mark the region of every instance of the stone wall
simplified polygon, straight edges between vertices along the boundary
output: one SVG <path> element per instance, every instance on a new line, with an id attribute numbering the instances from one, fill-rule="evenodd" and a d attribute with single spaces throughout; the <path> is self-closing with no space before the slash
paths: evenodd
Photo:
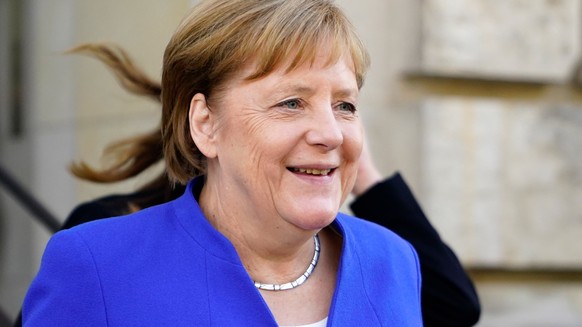
<path id="1" fill-rule="evenodd" d="M 580 84 L 581 0 L 423 0 L 421 5 L 422 23 L 418 63 L 402 81 L 402 107 L 417 112 L 419 182 L 416 186 L 426 211 L 441 234 L 473 273 L 483 306 L 483 314 L 479 326 L 579 326 L 582 322 L 582 255 L 579 250 L 582 232 L 582 91 Z"/>
<path id="2" fill-rule="evenodd" d="M 582 206 L 578 200 L 582 194 L 582 106 L 574 80 L 580 55 L 582 28 L 580 22 L 581 2 L 577 0 L 496 0 L 464 1 L 428 0 L 422 2 L 422 20 L 421 57 L 418 67 L 419 76 L 438 76 L 431 84 L 448 84 L 447 79 L 459 79 L 476 87 L 470 90 L 461 82 L 457 83 L 458 89 L 451 94 L 428 91 L 417 95 L 421 136 L 419 153 L 421 189 L 427 209 L 440 229 L 468 265 L 519 268 L 582 268 L 582 257 L 576 246 L 582 235 Z M 552 89 L 561 89 L 563 97 L 550 94 Z M 497 84 L 504 81 L 505 93 L 499 93 Z M 478 80 L 490 81 L 479 84 Z"/>
<path id="3" fill-rule="evenodd" d="M 582 268 L 582 255 L 578 247 L 582 233 L 582 115 L 582 106 L 573 104 L 546 106 L 533 102 L 486 98 L 435 97 L 424 100 L 420 106 L 422 121 L 422 143 L 421 158 L 423 190 L 427 210 L 442 232 L 468 265 L 513 268 Z"/>
<path id="4" fill-rule="evenodd" d="M 429 0 L 423 2 L 422 13 L 423 25 L 422 56 L 421 69 L 425 72 L 445 76 L 475 77 L 482 78 L 554 82 L 568 80 L 580 56 L 580 1 L 576 0 Z"/>

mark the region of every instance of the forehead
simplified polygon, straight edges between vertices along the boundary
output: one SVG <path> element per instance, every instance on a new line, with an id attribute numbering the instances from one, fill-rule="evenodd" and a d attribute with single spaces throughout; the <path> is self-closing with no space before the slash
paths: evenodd
<path id="1" fill-rule="evenodd" d="M 288 56 L 287 58 L 281 59 L 279 63 L 267 71 L 263 69 L 263 63 L 260 57 L 254 56 L 245 62 L 238 71 L 236 75 L 240 79 L 251 81 L 261 79 L 270 76 L 289 76 L 297 73 L 314 72 L 321 72 L 331 68 L 335 70 L 340 69 L 349 71 L 355 78 L 356 70 L 354 63 L 350 54 L 345 52 L 339 55 L 332 53 L 328 47 L 322 47 L 313 53 L 308 60 L 298 60 L 296 56 Z"/>
<path id="2" fill-rule="evenodd" d="M 357 81 L 352 62 L 348 57 L 343 56 L 339 59 L 335 61 L 329 61 L 327 56 L 321 56 L 312 62 L 307 62 L 289 70 L 289 65 L 282 64 L 278 68 L 267 74 L 257 78 L 248 78 L 255 74 L 258 64 L 254 62 L 247 65 L 233 78 L 225 89 L 226 90 L 232 87 L 242 86 L 263 88 L 275 97 L 280 96 L 287 96 L 290 94 L 307 95 L 315 93 L 319 90 L 329 88 L 333 95 L 339 97 L 349 97 L 356 98 L 359 93 Z"/>
<path id="3" fill-rule="evenodd" d="M 326 42 L 315 47 L 307 53 L 298 51 L 290 54 L 283 58 L 280 58 L 273 63 L 273 59 L 259 55 L 251 56 L 241 68 L 239 72 L 245 79 L 250 80 L 261 78 L 273 74 L 284 75 L 299 71 L 315 71 L 339 65 L 348 69 L 354 74 L 356 74 L 355 64 L 351 54 L 346 51 L 338 52 L 336 47 L 330 42 Z M 266 67 L 265 61 L 272 62 L 271 67 Z"/>

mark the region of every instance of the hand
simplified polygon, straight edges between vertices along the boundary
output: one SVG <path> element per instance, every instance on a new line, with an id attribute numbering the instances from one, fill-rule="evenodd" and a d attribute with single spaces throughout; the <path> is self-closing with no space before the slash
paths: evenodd
<path id="1" fill-rule="evenodd" d="M 370 152 L 367 143 L 366 138 L 364 138 L 362 153 L 361 154 L 358 165 L 357 176 L 354 186 L 352 190 L 352 194 L 357 197 L 382 180 L 382 176 L 377 168 L 374 163 Z"/>

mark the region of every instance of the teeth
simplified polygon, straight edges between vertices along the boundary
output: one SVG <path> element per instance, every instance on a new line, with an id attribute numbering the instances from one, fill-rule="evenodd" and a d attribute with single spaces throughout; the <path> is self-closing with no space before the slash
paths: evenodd
<path id="1" fill-rule="evenodd" d="M 317 169 L 311 169 L 295 168 L 294 170 L 295 172 L 304 173 L 312 175 L 328 175 L 331 171 L 331 169 L 321 169 L 323 170 Z"/>

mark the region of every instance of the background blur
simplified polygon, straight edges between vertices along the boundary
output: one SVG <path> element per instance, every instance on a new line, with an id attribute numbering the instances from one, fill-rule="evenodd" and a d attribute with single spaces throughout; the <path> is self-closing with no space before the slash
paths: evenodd
<path id="1" fill-rule="evenodd" d="M 370 51 L 373 64 L 362 93 L 360 109 L 374 156 L 385 175 L 401 171 L 444 240 L 451 245 L 474 278 L 481 297 L 483 313 L 479 326 L 582 326 L 582 92 L 582 15 L 582 0 L 336 0 L 348 13 Z M 150 75 L 159 79 L 163 49 L 174 29 L 195 0 L 99 0 L 0 0 L 0 165 L 62 221 L 75 205 L 107 193 L 129 191 L 148 179 L 148 175 L 117 185 L 96 185 L 74 180 L 65 168 L 72 161 L 82 159 L 99 166 L 101 150 L 111 141 L 155 128 L 161 112 L 156 104 L 124 93 L 104 66 L 92 59 L 61 54 L 63 50 L 84 42 L 109 41 L 121 44 Z M 4 189 L 0 187 L 0 310 L 11 319 L 18 311 L 26 290 L 36 272 L 49 232 Z"/>

